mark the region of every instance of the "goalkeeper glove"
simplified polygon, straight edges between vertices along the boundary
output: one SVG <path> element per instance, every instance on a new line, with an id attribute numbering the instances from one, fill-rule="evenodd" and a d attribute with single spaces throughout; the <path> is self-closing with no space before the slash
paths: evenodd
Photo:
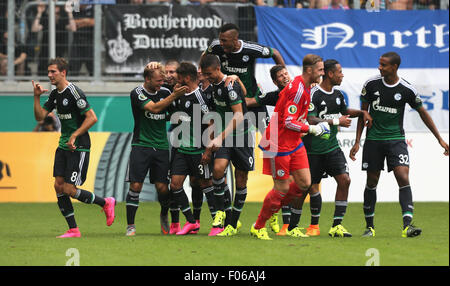
<path id="1" fill-rule="evenodd" d="M 316 125 L 311 125 L 310 124 L 308 133 L 315 135 L 313 136 L 318 136 L 323 139 L 329 139 L 331 131 L 330 130 L 329 124 L 326 122 L 321 122 Z"/>

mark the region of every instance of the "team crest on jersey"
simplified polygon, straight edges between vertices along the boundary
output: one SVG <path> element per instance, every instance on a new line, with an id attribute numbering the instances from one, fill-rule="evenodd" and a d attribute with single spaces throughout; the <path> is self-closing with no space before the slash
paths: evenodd
<path id="1" fill-rule="evenodd" d="M 67 98 L 64 98 L 62 102 L 63 106 L 67 106 L 69 102 Z"/>
<path id="2" fill-rule="evenodd" d="M 143 94 L 139 94 L 138 97 L 139 100 L 143 101 L 147 100 L 147 97 Z"/>
<path id="3" fill-rule="evenodd" d="M 262 51 L 262 55 L 264 56 L 268 56 L 270 53 L 270 52 L 269 48 L 265 47 L 264 47 Z"/>
<path id="4" fill-rule="evenodd" d="M 394 99 L 398 101 L 401 100 L 402 97 L 400 93 L 396 93 L 394 96 Z"/>
<path id="5" fill-rule="evenodd" d="M 291 114 L 295 114 L 297 111 L 297 107 L 296 105 L 292 105 L 288 107 L 288 112 Z"/>
<path id="6" fill-rule="evenodd" d="M 308 112 L 312 112 L 313 111 L 315 107 L 313 103 L 312 102 L 309 104 L 308 111 Z"/>
<path id="7" fill-rule="evenodd" d="M 191 102 L 190 101 L 186 101 L 185 106 L 185 108 L 189 108 L 191 104 Z"/>
<path id="8" fill-rule="evenodd" d="M 281 169 L 279 170 L 277 170 L 277 174 L 279 177 L 283 177 L 285 175 L 285 171 Z"/>
<path id="9" fill-rule="evenodd" d="M 230 93 L 228 94 L 230 99 L 234 101 L 235 100 L 236 100 L 238 96 L 236 92 L 232 90 L 233 91 L 228 92 Z"/>
<path id="10" fill-rule="evenodd" d="M 339 105 L 341 104 L 341 102 L 340 98 L 336 98 L 336 104 Z"/>
<path id="11" fill-rule="evenodd" d="M 221 96 L 222 91 L 223 90 L 219 89 L 217 91 L 218 96 Z"/>
<path id="12" fill-rule="evenodd" d="M 86 108 L 87 103 L 86 102 L 84 99 L 80 99 L 77 101 L 77 105 L 79 109 L 83 109 Z"/>
<path id="13" fill-rule="evenodd" d="M 244 55 L 242 58 L 243 63 L 244 62 L 248 62 L 249 60 L 249 56 L 248 55 Z"/>

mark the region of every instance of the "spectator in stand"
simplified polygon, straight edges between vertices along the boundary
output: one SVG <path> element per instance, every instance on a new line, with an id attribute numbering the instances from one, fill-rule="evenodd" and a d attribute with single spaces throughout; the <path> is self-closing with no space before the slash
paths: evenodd
<path id="1" fill-rule="evenodd" d="M 73 76 L 78 76 L 83 63 L 85 63 L 87 69 L 90 76 L 92 76 L 93 70 L 93 51 L 94 47 L 93 42 L 94 42 L 93 37 L 93 28 L 95 24 L 93 13 L 94 13 L 93 5 L 80 5 L 80 12 L 74 13 L 74 20 L 76 24 L 76 30 L 73 36 L 73 43 L 71 47 L 70 60 L 71 72 Z"/>
<path id="2" fill-rule="evenodd" d="M 439 9 L 439 0 L 416 0 L 413 2 L 415 2 L 413 6 L 414 10 L 434 10 Z"/>
<path id="3" fill-rule="evenodd" d="M 47 67 L 48 69 L 49 29 L 49 21 L 47 5 L 41 2 L 37 7 L 36 16 L 32 24 L 31 31 L 35 35 L 31 35 L 37 38 L 37 33 L 42 32 L 42 38 L 39 44 L 39 53 L 37 73 L 38 75 L 43 76 L 48 74 Z M 67 31 L 76 32 L 76 24 L 73 17 L 72 11 L 69 6 L 62 7 L 60 6 L 55 6 L 56 39 L 56 57 L 65 57 L 68 50 L 69 40 Z"/>
<path id="4" fill-rule="evenodd" d="M 283 8 L 299 8 L 297 9 L 305 8 L 309 8 L 310 6 L 310 0 L 275 0 L 275 5 L 278 7 Z"/>
<path id="5" fill-rule="evenodd" d="M 342 4 L 343 0 L 331 0 L 329 4 L 322 7 L 322 9 L 337 10 L 346 10 L 350 8 L 346 5 L 344 5 Z"/>
<path id="6" fill-rule="evenodd" d="M 20 76 L 25 75 L 29 75 L 30 73 L 28 68 L 28 64 L 27 59 L 29 52 L 27 49 L 27 47 L 17 41 L 17 37 L 15 37 L 16 40 L 14 52 L 15 52 L 14 58 L 15 74 Z M 4 31 L 2 35 L 0 35 L 0 75 L 7 75 L 8 59 L 7 52 L 8 32 Z"/>
<path id="7" fill-rule="evenodd" d="M 413 0 L 397 0 L 395 1 L 388 1 L 390 2 L 388 6 L 389 8 L 389 10 L 412 10 L 413 8 Z"/>

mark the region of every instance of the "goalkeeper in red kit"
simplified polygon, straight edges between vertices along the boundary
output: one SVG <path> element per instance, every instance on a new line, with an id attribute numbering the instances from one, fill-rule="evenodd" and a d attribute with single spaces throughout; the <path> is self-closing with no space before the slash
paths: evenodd
<path id="1" fill-rule="evenodd" d="M 295 205 L 297 199 L 306 193 L 311 184 L 311 178 L 306 150 L 302 141 L 301 137 L 307 133 L 326 138 L 330 133 L 328 122 L 321 122 L 317 125 L 308 125 L 306 120 L 310 103 L 310 88 L 312 83 L 319 83 L 320 79 L 324 74 L 324 66 L 322 58 L 316 55 L 308 54 L 303 59 L 303 68 L 302 75 L 298 76 L 281 91 L 270 122 L 259 145 L 263 152 L 263 173 L 273 177 L 274 185 L 273 189 L 268 192 L 264 200 L 263 205 L 255 224 L 251 228 L 251 235 L 263 240 L 270 240 L 265 227 L 266 221 L 283 206 L 291 203 Z M 290 236 L 298 237 L 305 236 L 298 228 L 291 230 Z M 294 182 L 289 181 L 289 175 L 293 176 Z"/>

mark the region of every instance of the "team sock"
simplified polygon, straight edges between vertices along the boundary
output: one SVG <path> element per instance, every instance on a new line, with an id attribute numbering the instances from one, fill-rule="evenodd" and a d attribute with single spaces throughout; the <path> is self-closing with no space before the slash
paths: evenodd
<path id="1" fill-rule="evenodd" d="M 216 210 L 219 211 L 224 211 L 225 207 L 224 198 L 225 183 L 225 179 L 223 176 L 222 178 L 217 180 L 213 178 L 214 194 L 216 206 Z"/>
<path id="2" fill-rule="evenodd" d="M 335 207 L 334 218 L 332 227 L 334 227 L 337 225 L 341 224 L 341 223 L 346 212 L 347 207 L 348 203 L 347 201 L 335 201 Z"/>
<path id="3" fill-rule="evenodd" d="M 283 199 L 286 195 L 277 190 L 273 189 L 266 195 L 266 196 L 264 200 L 263 205 L 256 221 L 255 226 L 254 224 L 255 229 L 259 229 L 264 228 L 267 220 L 275 213 L 281 208 L 281 203 Z"/>
<path id="4" fill-rule="evenodd" d="M 413 212 L 414 208 L 413 204 L 412 193 L 410 185 L 406 185 L 408 186 L 400 187 L 399 190 L 399 201 L 401 206 L 402 212 L 403 222 L 403 226 L 404 228 L 409 225 L 410 225 L 413 217 Z"/>
<path id="5" fill-rule="evenodd" d="M 140 192 L 136 192 L 131 189 L 130 188 L 126 197 L 126 206 L 127 224 L 130 225 L 134 225 L 135 223 L 135 217 L 137 210 L 139 206 L 139 200 Z"/>
<path id="6" fill-rule="evenodd" d="M 178 205 L 174 198 L 173 194 L 170 190 L 169 199 L 169 209 L 171 216 L 171 223 L 179 223 L 179 212 L 180 210 Z"/>
<path id="7" fill-rule="evenodd" d="M 160 215 L 164 216 L 168 214 L 170 203 L 170 192 L 168 191 L 164 192 L 158 192 L 157 197 L 158 195 L 158 200 L 160 204 L 161 208 Z"/>
<path id="8" fill-rule="evenodd" d="M 205 195 L 209 210 L 212 217 L 214 220 L 215 213 L 216 215 L 214 192 L 214 188 L 213 186 L 210 186 L 203 188 L 202 191 Z"/>
<path id="9" fill-rule="evenodd" d="M 370 227 L 374 228 L 374 221 L 375 207 L 377 198 L 376 193 L 376 187 L 370 189 L 367 185 L 364 191 L 364 200 L 363 207 L 366 223 L 366 228 Z"/>
<path id="10" fill-rule="evenodd" d="M 101 197 L 97 196 L 92 192 L 87 191 L 82 189 L 77 188 L 76 191 L 74 198 L 80 201 L 81 202 L 89 204 L 96 204 L 102 207 L 105 205 L 105 200 Z"/>
<path id="11" fill-rule="evenodd" d="M 183 188 L 176 190 L 172 190 L 173 195 L 176 202 L 186 219 L 189 223 L 195 223 L 195 220 L 192 213 L 189 202 L 188 198 Z"/>
<path id="12" fill-rule="evenodd" d="M 299 208 L 299 209 L 291 207 L 291 214 L 289 226 L 288 225 L 288 230 L 290 231 L 296 227 L 298 226 L 302 212 L 302 208 Z"/>
<path id="13" fill-rule="evenodd" d="M 62 193 L 61 194 L 57 194 L 57 203 L 62 215 L 64 216 L 69 227 L 70 228 L 76 228 L 77 226 L 74 215 L 74 211 L 72 203 L 69 196 Z"/>
<path id="14" fill-rule="evenodd" d="M 237 227 L 237 223 L 239 219 L 241 213 L 244 206 L 247 195 L 247 189 L 246 187 L 244 188 L 237 188 L 236 190 L 233 207 L 231 216 L 231 220 L 230 224 L 235 228 Z"/>
<path id="15" fill-rule="evenodd" d="M 320 215 L 322 203 L 322 199 L 321 194 L 320 192 L 316 192 L 318 193 L 310 194 L 310 203 L 311 221 L 311 225 L 315 225 L 319 224 Z"/>
<path id="16" fill-rule="evenodd" d="M 227 184 L 225 184 L 224 189 L 224 210 L 226 215 L 225 220 L 225 226 L 229 225 L 231 223 L 232 213 L 232 201 L 231 193 Z"/>
<path id="17" fill-rule="evenodd" d="M 192 198 L 193 214 L 195 221 L 200 220 L 200 218 L 203 202 L 203 193 L 200 187 L 198 186 L 192 186 Z"/>
<path id="18" fill-rule="evenodd" d="M 289 205 L 285 205 L 287 206 L 282 206 L 282 216 L 283 224 L 289 224 L 291 212 L 291 209 Z"/>

